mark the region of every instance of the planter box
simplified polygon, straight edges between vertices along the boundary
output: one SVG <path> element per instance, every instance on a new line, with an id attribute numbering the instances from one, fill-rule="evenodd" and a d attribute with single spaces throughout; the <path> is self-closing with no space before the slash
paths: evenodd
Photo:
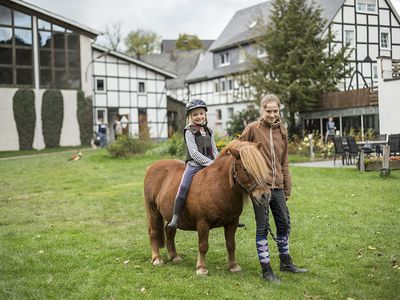
<path id="1" fill-rule="evenodd" d="M 371 162 L 365 165 L 365 170 L 368 171 L 380 171 L 382 167 L 382 161 Z M 400 168 L 400 161 L 389 161 L 389 169 L 392 170 L 399 170 Z"/>

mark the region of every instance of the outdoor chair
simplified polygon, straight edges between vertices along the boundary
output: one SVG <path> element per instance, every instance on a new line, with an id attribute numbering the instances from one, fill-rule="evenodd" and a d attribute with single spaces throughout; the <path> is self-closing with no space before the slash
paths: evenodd
<path id="1" fill-rule="evenodd" d="M 387 134 L 379 134 L 374 141 L 378 141 L 383 143 L 382 144 L 387 141 Z M 379 145 L 375 145 L 375 150 L 378 155 L 382 155 L 381 145 L 377 144 Z"/>
<path id="2" fill-rule="evenodd" d="M 347 153 L 342 142 L 342 138 L 340 137 L 334 137 L 333 140 L 335 149 L 334 160 L 334 166 L 335 164 L 337 155 L 342 157 L 342 165 L 344 165 L 345 160 L 347 165 L 348 161 L 347 160 Z"/>
<path id="3" fill-rule="evenodd" d="M 351 165 L 352 163 L 352 158 L 354 159 L 353 162 L 354 163 L 356 162 L 356 158 L 358 159 L 360 152 L 355 140 L 356 139 L 352 136 L 348 136 L 346 137 L 348 148 L 349 146 L 348 153 L 348 160 Z"/>
<path id="4" fill-rule="evenodd" d="M 400 154 L 400 134 L 391 134 L 390 136 L 389 134 L 388 144 L 390 147 L 390 155 L 396 155 Z"/>

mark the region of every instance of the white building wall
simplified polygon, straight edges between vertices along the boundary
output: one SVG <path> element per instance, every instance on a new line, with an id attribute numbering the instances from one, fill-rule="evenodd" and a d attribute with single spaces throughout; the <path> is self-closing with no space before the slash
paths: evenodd
<path id="1" fill-rule="evenodd" d="M 60 139 L 60 146 L 78 146 L 81 144 L 80 137 L 80 132 L 78 120 L 77 115 L 77 90 L 62 90 L 63 101 L 64 109 L 64 115 Z"/>
<path id="2" fill-rule="evenodd" d="M 0 88 L 0 110 L 1 114 L 0 123 L 0 151 L 10 151 L 19 150 L 19 141 L 18 134 L 13 112 L 13 99 L 15 92 L 19 89 L 13 88 Z"/>
<path id="3" fill-rule="evenodd" d="M 400 101 L 398 96 L 400 89 L 400 79 L 392 79 L 392 60 L 389 58 L 378 58 L 378 83 L 379 105 L 379 111 L 380 133 L 385 134 L 400 134 L 400 120 L 399 116 L 400 108 Z"/>
<path id="4" fill-rule="evenodd" d="M 165 84 L 166 78 L 158 73 L 112 54 L 106 54 L 105 56 L 103 52 L 93 48 L 93 57 L 98 58 L 93 65 L 94 69 L 93 81 L 94 87 L 94 100 L 93 104 L 96 110 L 103 110 L 108 117 L 109 137 L 109 141 L 113 141 L 112 132 L 112 125 L 113 120 L 108 113 L 111 109 L 117 113 L 129 116 L 129 133 L 135 136 L 139 136 L 139 109 L 146 109 L 148 126 L 151 138 L 166 138 L 168 134 L 167 117 L 167 106 Z M 96 84 L 97 79 L 102 79 L 106 82 L 104 91 L 97 91 Z M 139 82 L 145 82 L 145 93 L 139 92 Z M 100 120 L 95 117 L 94 123 L 96 131 Z"/>

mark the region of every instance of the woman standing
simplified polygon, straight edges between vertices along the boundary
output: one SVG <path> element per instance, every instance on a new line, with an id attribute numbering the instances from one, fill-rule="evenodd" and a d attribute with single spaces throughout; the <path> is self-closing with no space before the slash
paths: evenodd
<path id="1" fill-rule="evenodd" d="M 263 97 L 261 101 L 260 119 L 248 125 L 244 130 L 240 138 L 240 140 L 261 143 L 261 150 L 267 164 L 269 171 L 267 178 L 267 182 L 271 188 L 271 198 L 268 204 L 260 204 L 252 200 L 255 215 L 256 225 L 256 245 L 263 276 L 266 280 L 277 283 L 280 282 L 273 272 L 270 263 L 269 249 L 267 237 L 269 225 L 269 207 L 270 207 L 276 224 L 277 236 L 276 240 L 279 252 L 280 262 L 280 270 L 285 272 L 302 273 L 309 271 L 306 269 L 298 268 L 293 263 L 289 251 L 290 217 L 288 208 L 286 204 L 291 192 L 291 178 L 288 166 L 288 148 L 287 131 L 281 121 L 280 114 L 280 101 L 277 96 L 270 94 Z"/>

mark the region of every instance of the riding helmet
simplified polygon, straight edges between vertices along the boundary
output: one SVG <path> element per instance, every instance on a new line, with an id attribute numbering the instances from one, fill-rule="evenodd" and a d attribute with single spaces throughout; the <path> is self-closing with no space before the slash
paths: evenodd
<path id="1" fill-rule="evenodd" d="M 200 99 L 191 99 L 186 105 L 186 115 L 189 115 L 190 111 L 197 108 L 204 108 L 206 112 L 207 110 L 207 106 L 206 102 Z"/>

